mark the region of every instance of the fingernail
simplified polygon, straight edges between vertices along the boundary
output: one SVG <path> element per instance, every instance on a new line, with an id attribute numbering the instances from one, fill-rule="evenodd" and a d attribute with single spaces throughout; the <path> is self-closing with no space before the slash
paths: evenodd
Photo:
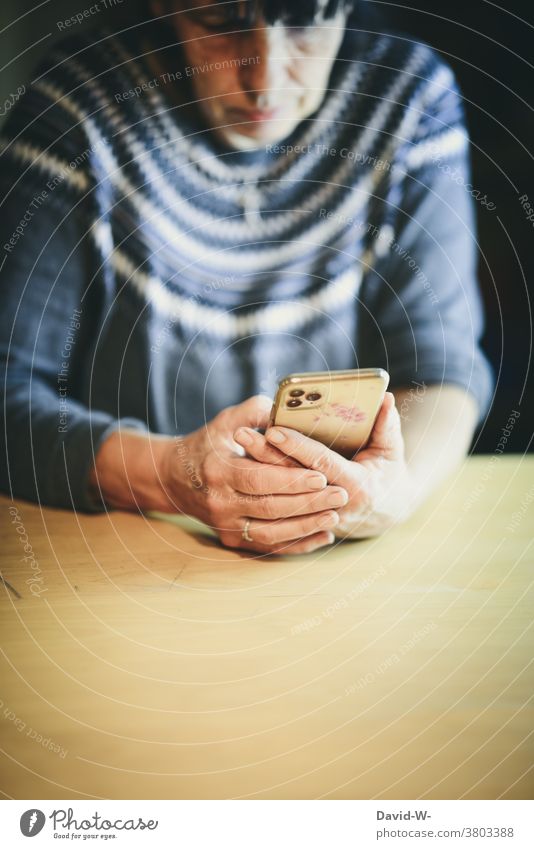
<path id="1" fill-rule="evenodd" d="M 327 499 L 328 504 L 334 507 L 344 506 L 348 500 L 348 493 L 344 490 L 340 490 L 330 494 Z"/>
<path id="2" fill-rule="evenodd" d="M 310 489 L 323 489 L 327 486 L 327 481 L 325 476 L 321 474 L 317 474 L 306 477 L 305 481 L 307 485 Z"/>
<path id="3" fill-rule="evenodd" d="M 243 428 L 239 428 L 234 435 L 235 440 L 240 443 L 249 445 L 253 443 L 253 438 L 250 432 Z"/>
<path id="4" fill-rule="evenodd" d="M 283 442 L 286 438 L 285 434 L 278 430 L 274 429 L 266 433 L 266 438 L 270 441 L 278 444 Z"/>
<path id="5" fill-rule="evenodd" d="M 330 532 L 328 532 L 327 537 L 327 544 L 333 544 L 335 541 L 335 537 L 334 533 Z"/>
<path id="6" fill-rule="evenodd" d="M 334 512 L 330 512 L 321 517 L 319 521 L 320 526 L 325 527 L 331 527 L 335 525 L 339 522 L 339 516 Z"/>

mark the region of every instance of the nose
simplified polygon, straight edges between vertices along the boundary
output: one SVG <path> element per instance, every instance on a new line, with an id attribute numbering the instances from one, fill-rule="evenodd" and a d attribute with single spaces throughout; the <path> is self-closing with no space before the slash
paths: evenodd
<path id="1" fill-rule="evenodd" d="M 287 82 L 287 69 L 289 61 L 287 41 L 282 27 L 278 25 L 272 26 L 258 23 L 255 28 L 248 33 L 247 44 L 243 56 L 247 58 L 247 62 L 240 65 L 242 87 L 247 96 L 253 103 L 261 96 L 267 103 Z"/>

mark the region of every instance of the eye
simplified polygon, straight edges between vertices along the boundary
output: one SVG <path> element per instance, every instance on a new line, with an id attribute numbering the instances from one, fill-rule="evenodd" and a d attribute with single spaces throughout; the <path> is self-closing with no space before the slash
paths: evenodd
<path id="1" fill-rule="evenodd" d="M 239 29 L 240 23 L 238 20 L 232 21 L 226 19 L 219 21 L 202 21 L 201 26 L 205 29 L 214 32 L 221 32 L 221 33 L 234 31 Z"/>
<path id="2" fill-rule="evenodd" d="M 208 10 L 210 11 L 194 10 L 190 11 L 189 16 L 196 24 L 209 31 L 214 32 L 230 32 L 240 29 L 250 23 L 247 16 L 238 14 L 237 10 L 235 9 Z"/>

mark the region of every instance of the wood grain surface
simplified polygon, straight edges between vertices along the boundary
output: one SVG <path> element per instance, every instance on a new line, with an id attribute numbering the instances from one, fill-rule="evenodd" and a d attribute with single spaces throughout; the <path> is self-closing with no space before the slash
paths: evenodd
<path id="1" fill-rule="evenodd" d="M 224 549 L 199 523 L 122 513 L 88 516 L 0 499 L 2 531 L 2 634 L 0 716 L 2 772 L 0 788 L 6 798 L 42 799 L 93 798 L 378 798 L 382 799 L 459 798 L 531 798 L 534 787 L 533 709 L 533 578 L 534 458 L 495 457 L 472 458 L 408 523 L 375 540 L 343 543 L 309 557 L 254 557 Z"/>

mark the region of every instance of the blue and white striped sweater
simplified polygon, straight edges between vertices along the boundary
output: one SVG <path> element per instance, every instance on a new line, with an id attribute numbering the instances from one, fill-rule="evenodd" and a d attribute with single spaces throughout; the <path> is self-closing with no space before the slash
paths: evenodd
<path id="1" fill-rule="evenodd" d="M 82 479 L 72 496 L 77 507 L 89 508 L 83 483 L 95 444 L 121 419 L 163 433 L 189 432 L 224 407 L 258 391 L 272 392 L 275 381 L 287 371 L 381 365 L 391 372 L 393 386 L 413 382 L 455 382 L 473 391 L 483 411 L 491 393 L 488 367 L 477 346 L 482 322 L 474 272 L 476 251 L 470 200 L 462 186 L 435 164 L 450 163 L 466 174 L 467 141 L 460 102 L 451 72 L 429 48 L 400 37 L 347 34 L 322 107 L 279 145 L 248 153 L 228 151 L 199 125 L 184 93 L 184 105 L 177 106 L 162 83 L 124 101 L 119 95 L 155 77 L 146 59 L 146 45 L 130 35 L 63 42 L 50 63 L 12 113 L 1 140 L 2 231 L 6 254 L 3 273 L 4 329 L 14 334 L 8 361 L 5 347 L 8 421 L 25 423 L 10 435 L 15 448 L 27 444 L 32 415 L 40 421 L 39 438 L 55 449 L 39 470 L 49 503 L 70 503 L 59 443 Z M 81 326 L 70 368 L 70 425 L 67 437 L 58 433 L 52 380 L 69 316 L 81 308 Z M 45 189 L 47 197 L 21 237 L 9 242 L 28 198 Z M 20 377 L 26 369 L 49 413 L 39 410 Z M 22 491 L 35 498 L 35 484 L 23 476 Z M 35 327 L 30 356 L 27 326 Z"/>

